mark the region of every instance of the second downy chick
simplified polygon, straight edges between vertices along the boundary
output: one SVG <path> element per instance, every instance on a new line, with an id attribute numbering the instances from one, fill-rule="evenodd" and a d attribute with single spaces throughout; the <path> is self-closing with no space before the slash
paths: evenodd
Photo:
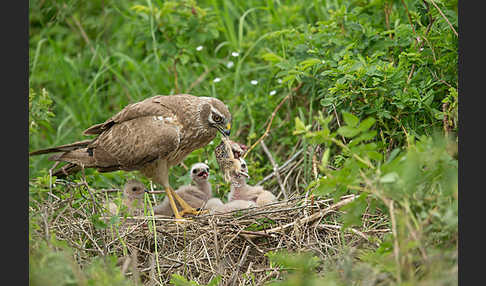
<path id="1" fill-rule="evenodd" d="M 228 202 L 239 200 L 244 200 L 251 201 L 255 202 L 257 206 L 261 206 L 277 201 L 276 197 L 270 192 L 266 190 L 261 186 L 252 186 L 247 184 L 247 177 L 240 174 L 241 173 L 231 172 L 231 181 L 230 192 L 228 195 Z M 243 158 L 239 158 L 240 162 L 243 172 L 248 173 L 248 167 L 246 162 Z"/>
<path id="2" fill-rule="evenodd" d="M 212 188 L 209 182 L 209 178 L 210 172 L 209 166 L 203 163 L 196 163 L 191 167 L 190 174 L 192 181 L 193 185 L 185 185 L 178 188 L 175 192 L 185 201 L 193 208 L 199 208 L 203 207 L 208 200 L 212 197 Z M 162 203 L 154 207 L 154 214 L 164 215 L 169 216 L 173 215 L 172 209 L 171 209 L 168 198 L 166 196 Z M 182 209 L 180 205 L 176 202 L 178 210 Z"/>
<path id="3" fill-rule="evenodd" d="M 257 206 L 256 205 L 256 203 L 252 201 L 242 200 L 235 200 L 225 203 L 224 203 L 218 198 L 212 198 L 207 201 L 207 202 L 204 208 L 208 210 L 209 210 L 210 214 L 219 214 L 248 208 Z"/>
<path id="4" fill-rule="evenodd" d="M 122 203 L 127 209 L 129 214 L 133 216 L 134 215 L 139 215 L 143 213 L 144 205 L 144 193 L 147 191 L 144 184 L 137 180 L 131 179 L 126 182 L 124 186 L 123 193 Z M 119 213 L 119 209 L 117 205 L 113 202 L 108 202 L 108 208 L 109 212 L 114 215 Z"/>

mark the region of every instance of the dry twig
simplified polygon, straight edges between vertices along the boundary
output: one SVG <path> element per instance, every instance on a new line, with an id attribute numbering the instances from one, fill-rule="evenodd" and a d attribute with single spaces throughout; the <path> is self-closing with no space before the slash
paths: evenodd
<path id="1" fill-rule="evenodd" d="M 281 107 L 283 104 L 290 96 L 291 95 L 299 90 L 303 83 L 301 81 L 298 86 L 293 89 L 291 93 L 290 91 L 289 94 L 282 99 L 282 100 L 277 106 L 272 113 L 271 118 L 264 133 L 248 150 L 243 156 L 243 158 L 247 158 L 245 157 L 250 153 L 252 149 L 254 149 L 256 145 L 268 135 L 271 126 L 274 118 L 277 112 Z"/>
<path id="2" fill-rule="evenodd" d="M 268 157 L 273 167 L 274 173 L 277 179 L 277 181 L 283 194 L 285 199 L 287 200 L 288 198 L 287 193 L 281 179 L 279 171 L 279 168 L 265 143 L 263 142 L 265 141 L 261 140 L 261 145 L 264 151 Z"/>

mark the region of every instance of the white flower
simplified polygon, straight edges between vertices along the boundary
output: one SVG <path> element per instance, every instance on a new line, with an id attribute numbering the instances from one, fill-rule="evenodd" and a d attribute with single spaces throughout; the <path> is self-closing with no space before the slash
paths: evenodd
<path id="1" fill-rule="evenodd" d="M 222 80 L 218 77 L 217 77 L 212 81 L 215 83 L 219 82 Z"/>
<path id="2" fill-rule="evenodd" d="M 325 60 L 322 60 L 321 63 L 324 64 L 325 64 Z"/>
<path id="3" fill-rule="evenodd" d="M 277 93 L 276 90 L 273 90 L 270 92 L 270 96 L 272 96 L 276 94 Z"/>
<path id="4" fill-rule="evenodd" d="M 230 61 L 226 64 L 227 68 L 232 68 L 234 66 L 234 62 L 232 61 Z"/>
<path id="5" fill-rule="evenodd" d="M 258 81 L 256 80 L 252 80 L 250 83 L 253 85 L 257 85 L 258 83 Z"/>
<path id="6" fill-rule="evenodd" d="M 232 56 L 234 57 L 238 57 L 239 55 L 239 53 L 237 52 L 232 52 Z"/>
<path id="7" fill-rule="evenodd" d="M 277 81 L 280 85 L 282 83 L 282 79 L 278 79 Z"/>
<path id="8" fill-rule="evenodd" d="M 195 49 L 198 51 L 201 51 L 203 48 L 203 46 L 199 46 Z"/>

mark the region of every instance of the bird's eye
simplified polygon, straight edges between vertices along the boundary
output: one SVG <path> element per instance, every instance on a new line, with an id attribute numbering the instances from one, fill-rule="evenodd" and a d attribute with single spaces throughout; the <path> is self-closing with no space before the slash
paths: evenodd
<path id="1" fill-rule="evenodd" d="M 198 173 L 197 172 L 197 170 L 195 169 L 191 172 L 194 174 Z"/>
<path id="2" fill-rule="evenodd" d="M 134 192 L 137 191 L 137 187 L 132 187 L 132 191 Z"/>
<path id="3" fill-rule="evenodd" d="M 221 122 L 222 121 L 222 117 L 216 114 L 215 113 L 212 117 L 213 121 L 217 123 Z"/>
<path id="4" fill-rule="evenodd" d="M 206 168 L 206 172 L 209 173 L 209 168 Z"/>

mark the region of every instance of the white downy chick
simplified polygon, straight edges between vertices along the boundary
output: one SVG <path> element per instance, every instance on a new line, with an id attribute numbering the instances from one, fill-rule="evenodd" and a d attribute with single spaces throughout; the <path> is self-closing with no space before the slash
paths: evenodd
<path id="1" fill-rule="evenodd" d="M 175 192 L 185 201 L 193 208 L 202 208 L 205 204 L 212 196 L 212 189 L 209 180 L 210 171 L 209 166 L 203 163 L 196 163 L 191 167 L 190 174 L 192 181 L 193 185 L 185 185 L 178 188 Z M 173 213 L 169 203 L 168 197 L 165 197 L 162 203 L 154 207 L 154 214 L 164 215 L 172 217 Z M 180 205 L 176 202 L 178 210 L 182 209 Z"/>
<path id="2" fill-rule="evenodd" d="M 276 197 L 270 192 L 266 190 L 261 186 L 252 186 L 247 184 L 247 177 L 242 175 L 239 173 L 232 172 L 231 175 L 231 181 L 230 192 L 228 195 L 228 202 L 236 200 L 243 200 L 255 202 L 257 206 L 261 206 L 277 201 Z M 248 174 L 248 167 L 246 162 L 243 158 L 239 158 L 242 169 L 242 171 Z"/>
<path id="3" fill-rule="evenodd" d="M 224 203 L 218 198 L 211 198 L 211 199 L 207 201 L 205 208 L 205 209 L 209 210 L 210 214 L 220 214 L 230 212 L 232 211 L 244 209 L 256 206 L 256 203 L 252 201 L 239 200 L 235 200 L 225 203 Z"/>

